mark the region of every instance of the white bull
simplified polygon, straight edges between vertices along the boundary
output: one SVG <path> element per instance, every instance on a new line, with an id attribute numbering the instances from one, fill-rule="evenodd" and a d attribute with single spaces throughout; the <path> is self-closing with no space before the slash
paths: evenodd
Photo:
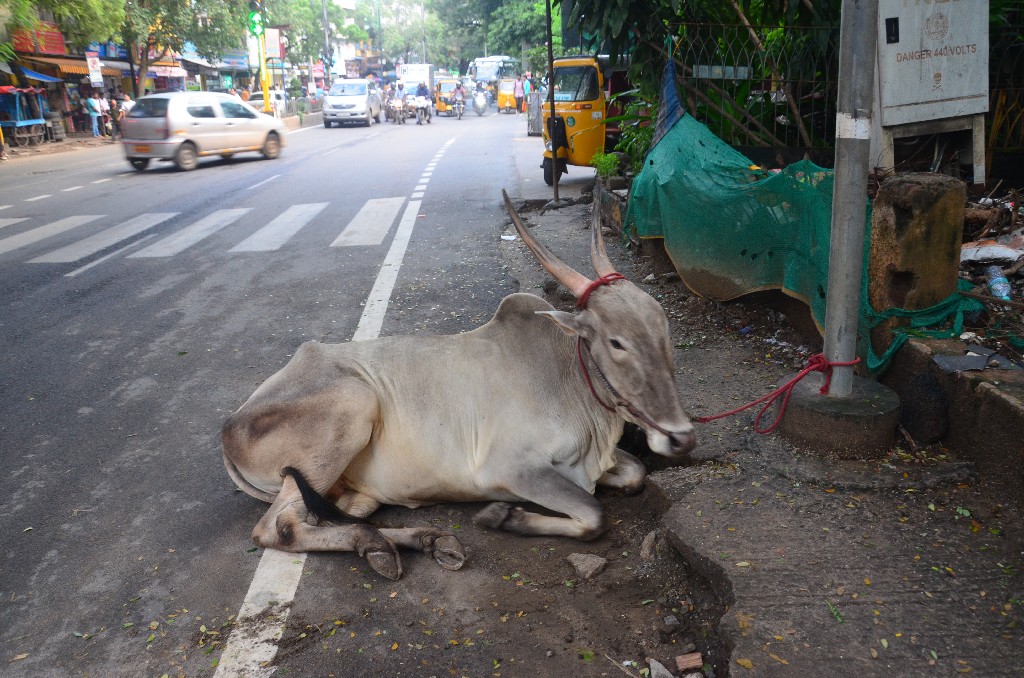
<path id="1" fill-rule="evenodd" d="M 591 253 L 598 280 L 591 281 L 556 258 L 528 232 L 505 194 L 505 202 L 519 234 L 543 266 L 579 299 L 578 313 L 559 312 L 538 296 L 520 293 L 504 298 L 490 322 L 470 332 L 442 337 L 392 337 L 341 344 L 304 343 L 285 367 L 271 377 L 226 421 L 222 433 L 224 461 L 231 478 L 245 493 L 273 504 L 252 532 L 260 546 L 288 551 L 355 551 L 385 578 L 397 579 L 402 573 L 397 547 L 413 548 L 432 555 L 443 568 L 459 569 L 466 558 L 461 544 L 451 533 L 434 528 L 376 528 L 363 521 L 384 503 L 414 508 L 440 502 L 494 501 L 475 515 L 475 523 L 527 535 L 560 535 L 592 540 L 604 530 L 603 511 L 593 494 L 597 484 L 639 492 L 646 470 L 635 457 L 616 447 L 627 420 L 644 428 L 651 450 L 673 458 L 688 453 L 695 444 L 694 428 L 681 407 L 675 383 L 668 321 L 657 301 L 615 272 L 605 252 L 599 226 L 593 226 Z M 531 502 L 560 515 L 550 517 L 511 506 L 514 501 Z"/>

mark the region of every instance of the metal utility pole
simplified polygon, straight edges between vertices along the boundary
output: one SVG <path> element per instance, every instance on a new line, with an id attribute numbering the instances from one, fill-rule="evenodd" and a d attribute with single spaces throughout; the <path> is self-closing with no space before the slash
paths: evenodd
<path id="1" fill-rule="evenodd" d="M 331 85 L 331 77 L 330 79 L 331 68 L 330 57 L 333 56 L 333 50 L 330 44 L 330 34 L 328 21 L 326 0 L 322 0 L 322 10 L 324 37 L 324 66 L 325 78 L 324 80 L 325 90 L 329 90 Z"/>
<path id="2" fill-rule="evenodd" d="M 560 201 L 559 196 L 559 168 L 556 139 L 556 114 L 554 94 L 553 49 L 552 17 L 551 10 L 551 0 L 546 0 L 547 40 L 548 74 L 548 100 L 550 112 L 548 133 L 552 148 L 553 203 L 557 205 Z"/>
<path id="3" fill-rule="evenodd" d="M 866 219 L 867 191 L 870 157 L 870 133 L 877 37 L 878 0 L 843 0 L 841 20 L 839 78 L 836 126 L 835 165 L 828 283 L 826 306 L 824 352 L 829 362 L 846 362 L 856 358 L 856 350 Z M 853 366 L 833 368 L 830 396 L 849 398 L 853 392 Z"/>

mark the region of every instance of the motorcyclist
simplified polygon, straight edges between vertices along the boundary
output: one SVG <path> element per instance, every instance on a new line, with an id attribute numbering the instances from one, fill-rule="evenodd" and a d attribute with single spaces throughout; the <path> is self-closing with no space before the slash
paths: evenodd
<path id="1" fill-rule="evenodd" d="M 427 99 L 428 103 L 426 109 L 426 116 L 429 122 L 431 115 L 431 107 L 430 102 L 431 100 L 430 91 L 425 82 L 421 81 L 418 85 L 415 95 L 417 97 L 423 97 Z"/>

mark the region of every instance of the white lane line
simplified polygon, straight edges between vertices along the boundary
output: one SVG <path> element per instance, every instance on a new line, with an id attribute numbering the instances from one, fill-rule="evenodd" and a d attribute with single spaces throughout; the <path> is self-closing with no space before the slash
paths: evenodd
<path id="1" fill-rule="evenodd" d="M 426 190 L 427 186 L 427 183 L 421 183 L 417 185 L 416 185 L 413 190 L 416 191 L 422 191 Z"/>
<path id="2" fill-rule="evenodd" d="M 75 186 L 63 189 L 62 188 L 62 192 L 69 192 L 81 189 L 84 186 L 78 185 L 80 186 Z"/>
<path id="3" fill-rule="evenodd" d="M 415 192 L 411 194 L 410 198 L 415 199 L 419 199 L 423 198 L 424 194 L 423 192 Z"/>
<path id="4" fill-rule="evenodd" d="M 241 252 L 270 251 L 279 249 L 285 242 L 302 228 L 330 203 L 310 203 L 292 206 L 265 226 L 234 247 L 228 252 Z"/>
<path id="5" fill-rule="evenodd" d="M 176 213 L 146 213 L 135 217 L 114 227 L 107 229 L 73 244 L 63 247 L 31 260 L 27 263 L 64 263 L 73 262 L 91 255 L 119 242 L 149 229 L 166 220 L 176 216 Z"/>
<path id="6" fill-rule="evenodd" d="M 252 190 L 269 182 L 279 177 L 281 175 L 277 174 L 268 178 L 249 187 L 248 190 Z"/>
<path id="7" fill-rule="evenodd" d="M 0 210 L 8 209 L 9 208 L 13 206 L 11 205 L 0 205 Z"/>
<path id="8" fill-rule="evenodd" d="M 64 218 L 52 223 L 0 240 L 0 254 L 12 251 L 95 220 L 101 218 L 106 215 L 78 215 Z"/>
<path id="9" fill-rule="evenodd" d="M 405 197 L 369 199 L 335 240 L 331 243 L 331 247 L 380 245 L 384 239 L 405 201 Z"/>
<path id="10" fill-rule="evenodd" d="M 128 258 L 146 258 L 169 257 L 181 252 L 237 220 L 250 211 L 251 208 L 217 210 L 178 232 L 128 256 Z"/>
<path id="11" fill-rule="evenodd" d="M 0 228 L 3 228 L 7 226 L 16 224 L 26 220 L 29 218 L 0 218 Z"/>
<path id="12" fill-rule="evenodd" d="M 90 182 L 93 184 L 98 184 L 110 181 L 112 179 L 110 178 L 106 178 L 98 180 L 97 180 Z"/>
<path id="13" fill-rule="evenodd" d="M 53 196 L 50 194 L 42 194 L 34 197 L 25 199 L 25 202 L 32 202 L 48 198 Z"/>
<path id="14" fill-rule="evenodd" d="M 242 678 L 270 676 L 274 669 L 266 666 L 276 655 L 301 576 L 306 554 L 293 554 L 265 548 L 234 627 L 224 646 L 214 678 Z M 366 302 L 352 341 L 370 340 L 379 336 L 390 298 L 412 234 L 420 205 L 420 201 L 411 201 L 407 204 L 394 238 Z"/>
<path id="15" fill-rule="evenodd" d="M 155 234 L 150 234 L 140 239 L 89 263 L 75 270 L 65 274 L 65 277 L 74 277 L 130 249 L 155 236 Z"/>

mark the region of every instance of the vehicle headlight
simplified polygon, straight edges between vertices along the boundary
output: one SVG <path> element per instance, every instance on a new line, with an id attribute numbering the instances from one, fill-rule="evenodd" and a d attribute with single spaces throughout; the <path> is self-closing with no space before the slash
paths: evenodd
<path id="1" fill-rule="evenodd" d="M 545 139 L 544 144 L 545 150 L 549 152 L 553 150 L 553 146 L 551 140 L 547 139 Z"/>

